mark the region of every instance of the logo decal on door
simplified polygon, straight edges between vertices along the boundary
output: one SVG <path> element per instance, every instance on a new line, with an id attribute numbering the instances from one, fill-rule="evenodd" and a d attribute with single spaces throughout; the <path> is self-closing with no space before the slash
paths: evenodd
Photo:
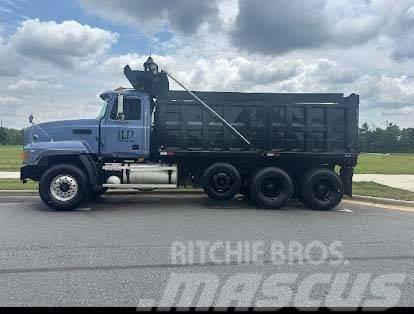
<path id="1" fill-rule="evenodd" d="M 134 136 L 134 131 L 126 129 L 120 129 L 122 130 L 118 130 L 118 142 L 131 142 Z"/>

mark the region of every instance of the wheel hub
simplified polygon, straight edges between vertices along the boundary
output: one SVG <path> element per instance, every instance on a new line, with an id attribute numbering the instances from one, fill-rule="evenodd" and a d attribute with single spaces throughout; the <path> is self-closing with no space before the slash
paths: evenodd
<path id="1" fill-rule="evenodd" d="M 264 180 L 261 186 L 261 190 L 263 194 L 264 195 L 269 198 L 275 198 L 279 196 L 281 192 L 281 183 L 275 178 L 271 178 Z"/>
<path id="2" fill-rule="evenodd" d="M 212 185 L 214 189 L 218 192 L 222 192 L 223 193 L 227 191 L 231 188 L 231 178 L 227 173 L 223 172 L 218 172 L 220 173 L 215 174 L 212 179 Z"/>
<path id="3" fill-rule="evenodd" d="M 73 199 L 77 195 L 79 188 L 77 180 L 73 176 L 66 174 L 62 175 L 59 175 L 53 178 L 50 184 L 50 191 L 53 197 L 57 200 L 63 202 L 67 202 Z"/>
<path id="4" fill-rule="evenodd" d="M 70 188 L 70 186 L 66 183 L 62 183 L 60 186 L 60 190 L 63 192 L 67 192 Z"/>
<path id="5" fill-rule="evenodd" d="M 329 199 L 332 195 L 334 191 L 334 188 L 329 182 L 322 180 L 316 183 L 314 189 L 314 193 L 315 197 L 321 200 L 325 200 Z"/>
<path id="6" fill-rule="evenodd" d="M 322 195 L 326 194 L 327 190 L 327 186 L 324 184 L 318 184 L 316 188 L 316 191 L 319 196 L 324 196 Z"/>

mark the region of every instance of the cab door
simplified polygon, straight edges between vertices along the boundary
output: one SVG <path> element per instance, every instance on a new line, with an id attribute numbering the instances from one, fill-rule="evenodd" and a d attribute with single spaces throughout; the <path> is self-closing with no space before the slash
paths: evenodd
<path id="1" fill-rule="evenodd" d="M 116 158 L 130 158 L 147 157 L 149 154 L 149 133 L 150 127 L 149 100 L 147 96 L 125 95 L 121 95 L 112 99 L 112 106 L 106 117 L 105 121 L 102 125 L 101 134 L 103 138 L 102 142 L 103 146 L 101 150 L 102 155 L 109 156 Z"/>

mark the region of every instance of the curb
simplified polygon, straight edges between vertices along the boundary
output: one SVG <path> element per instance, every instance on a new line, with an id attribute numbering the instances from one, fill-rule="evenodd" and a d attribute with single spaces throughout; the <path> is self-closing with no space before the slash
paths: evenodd
<path id="1" fill-rule="evenodd" d="M 348 197 L 344 198 L 344 200 L 352 200 L 378 204 L 393 205 L 399 206 L 412 207 L 414 208 L 414 201 L 409 201 L 399 200 L 384 198 L 368 196 L 354 195 L 352 198 Z"/>
<path id="2" fill-rule="evenodd" d="M 36 190 L 0 190 L 0 197 L 3 196 L 38 196 L 38 191 Z"/>
<path id="3" fill-rule="evenodd" d="M 399 200 L 367 196 L 355 195 L 352 197 L 345 197 L 344 200 L 347 201 L 362 201 L 362 202 L 379 204 L 392 205 L 410 207 L 414 207 L 414 201 L 409 201 Z M 107 194 L 116 195 L 128 194 L 132 193 L 151 194 L 167 194 L 171 193 L 194 194 L 200 194 L 205 192 L 201 189 L 179 189 L 175 190 L 163 189 L 158 190 L 145 192 L 133 190 L 116 190 L 108 191 Z M 38 190 L 0 190 L 0 196 L 38 196 Z"/>

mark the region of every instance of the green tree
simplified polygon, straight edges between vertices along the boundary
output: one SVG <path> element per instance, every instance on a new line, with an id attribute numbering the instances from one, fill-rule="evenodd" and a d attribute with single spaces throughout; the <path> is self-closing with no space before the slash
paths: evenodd
<path id="1" fill-rule="evenodd" d="M 2 127 L 1 129 L 0 127 L 0 145 L 22 145 L 23 141 L 23 130 L 19 130 L 6 128 Z"/>
<path id="2" fill-rule="evenodd" d="M 388 153 L 405 152 L 414 152 L 414 133 L 413 128 L 402 129 L 397 125 L 393 123 L 388 123 L 385 129 L 377 127 L 375 128 L 370 128 L 366 122 L 359 128 L 359 136 L 360 152 Z"/>
<path id="3" fill-rule="evenodd" d="M 406 128 L 408 129 L 404 129 L 401 131 L 400 144 L 400 148 L 401 152 L 413 153 L 414 151 L 414 128 Z"/>
<path id="4" fill-rule="evenodd" d="M 359 150 L 363 152 L 365 152 L 369 150 L 369 145 L 370 139 L 369 139 L 371 132 L 367 123 L 365 121 L 362 126 L 359 129 Z"/>

